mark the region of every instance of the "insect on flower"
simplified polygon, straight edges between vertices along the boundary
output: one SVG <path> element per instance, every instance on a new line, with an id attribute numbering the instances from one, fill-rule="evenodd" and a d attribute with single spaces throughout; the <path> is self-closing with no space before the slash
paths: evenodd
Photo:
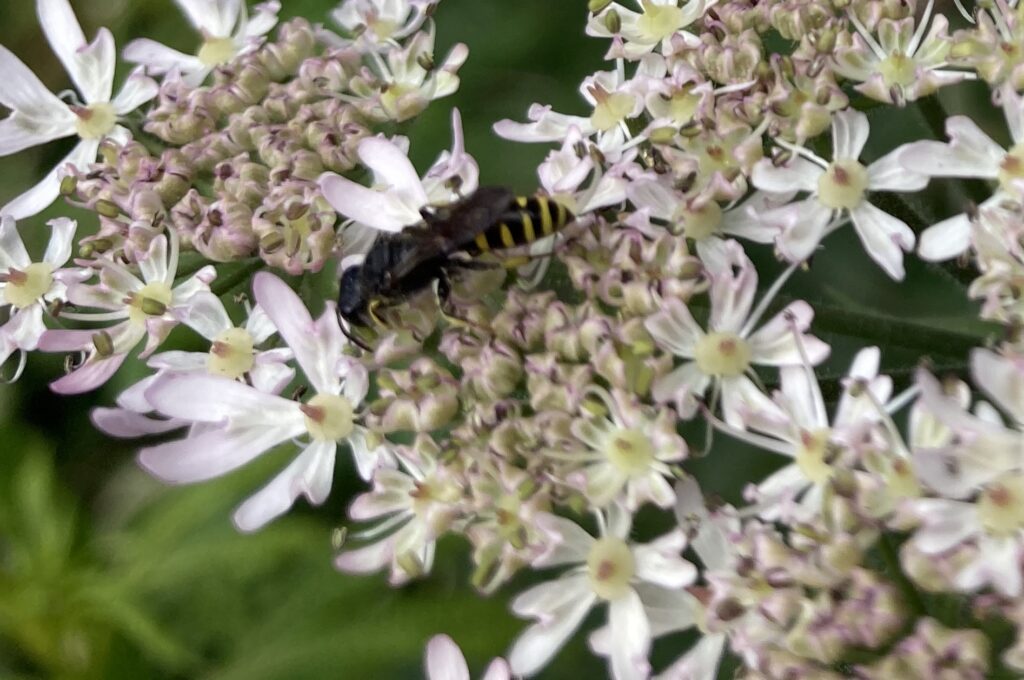
<path id="1" fill-rule="evenodd" d="M 474 256 L 526 246 L 561 229 L 574 220 L 574 215 L 563 205 L 544 196 L 517 196 L 507 187 L 483 187 L 456 203 L 433 212 L 422 211 L 423 222 L 394 234 L 385 234 L 377 239 L 362 262 L 345 270 L 341 278 L 338 305 L 338 315 L 350 325 L 364 328 L 387 326 L 375 311 L 383 305 L 400 301 L 438 281 L 437 294 L 443 310 L 451 290 L 450 272 L 459 269 L 481 269 L 499 266 L 491 262 L 475 260 Z M 510 267 L 522 264 L 521 258 L 508 258 L 502 263 Z"/>

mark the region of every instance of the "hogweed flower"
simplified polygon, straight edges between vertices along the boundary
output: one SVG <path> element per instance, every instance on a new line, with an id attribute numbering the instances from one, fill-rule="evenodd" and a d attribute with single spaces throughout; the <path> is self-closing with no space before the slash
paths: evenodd
<path id="1" fill-rule="evenodd" d="M 38 184 L 0 208 L 0 213 L 19 219 L 31 216 L 45 209 L 58 196 L 61 180 L 68 165 L 82 170 L 95 159 L 102 140 L 112 138 L 123 141 L 129 138 L 129 132 L 118 124 L 118 117 L 127 114 L 152 99 L 157 93 L 157 84 L 137 71 L 129 76 L 118 95 L 112 98 L 116 52 L 113 37 L 107 28 L 101 28 L 94 42 L 88 43 L 67 0 L 37 0 L 37 9 L 44 34 L 84 100 L 68 104 L 48 91 L 35 75 L 9 50 L 0 45 L 0 68 L 6 75 L 4 84 L 0 85 L 0 103 L 12 110 L 0 132 L 0 156 L 77 134 L 79 140 L 71 152 Z"/>

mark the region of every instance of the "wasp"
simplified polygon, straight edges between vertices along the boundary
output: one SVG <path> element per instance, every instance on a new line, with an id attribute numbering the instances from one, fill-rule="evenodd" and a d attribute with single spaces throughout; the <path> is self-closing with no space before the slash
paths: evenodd
<path id="1" fill-rule="evenodd" d="M 460 269 L 486 269 L 497 265 L 474 258 L 489 252 L 498 252 L 527 245 L 555 233 L 573 221 L 575 217 L 565 206 L 542 195 L 518 196 L 508 187 L 484 186 L 455 203 L 432 212 L 423 211 L 423 221 L 394 234 L 385 234 L 378 237 L 361 264 L 347 268 L 341 275 L 337 314 L 349 325 L 359 327 L 386 326 L 376 312 L 381 307 L 396 303 L 437 283 L 437 293 L 443 310 L 451 291 L 451 272 Z M 351 339 L 365 348 L 365 344 L 350 335 Z"/>

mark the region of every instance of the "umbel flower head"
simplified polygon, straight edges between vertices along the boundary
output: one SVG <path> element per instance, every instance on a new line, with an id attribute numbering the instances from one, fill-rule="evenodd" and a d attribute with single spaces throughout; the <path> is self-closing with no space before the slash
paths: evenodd
<path id="1" fill-rule="evenodd" d="M 118 117 L 127 114 L 153 98 L 157 92 L 157 84 L 137 70 L 131 74 L 116 97 L 112 97 L 116 54 L 113 36 L 108 29 L 102 28 L 92 43 L 88 43 L 67 0 L 37 0 L 36 5 L 40 23 L 47 40 L 78 90 L 70 104 L 50 93 L 34 74 L 7 48 L 0 46 L 0 72 L 5 73 L 0 88 L 0 102 L 12 112 L 0 125 L 0 155 L 6 155 L 76 134 L 79 140 L 71 152 L 39 183 L 1 208 L 0 212 L 18 219 L 36 214 L 47 207 L 58 195 L 61 179 L 68 165 L 82 169 L 95 158 L 102 141 L 107 138 L 128 141 L 130 133 L 118 124 Z"/>

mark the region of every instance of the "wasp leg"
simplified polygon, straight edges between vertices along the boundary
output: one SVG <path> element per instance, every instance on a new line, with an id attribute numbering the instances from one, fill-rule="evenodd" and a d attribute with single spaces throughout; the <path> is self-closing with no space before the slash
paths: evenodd
<path id="1" fill-rule="evenodd" d="M 441 269 L 438 279 L 436 290 L 439 308 L 442 315 L 451 325 L 477 330 L 484 330 L 481 326 L 453 312 L 450 305 L 450 298 L 452 287 L 450 276 L 445 269 Z"/>

